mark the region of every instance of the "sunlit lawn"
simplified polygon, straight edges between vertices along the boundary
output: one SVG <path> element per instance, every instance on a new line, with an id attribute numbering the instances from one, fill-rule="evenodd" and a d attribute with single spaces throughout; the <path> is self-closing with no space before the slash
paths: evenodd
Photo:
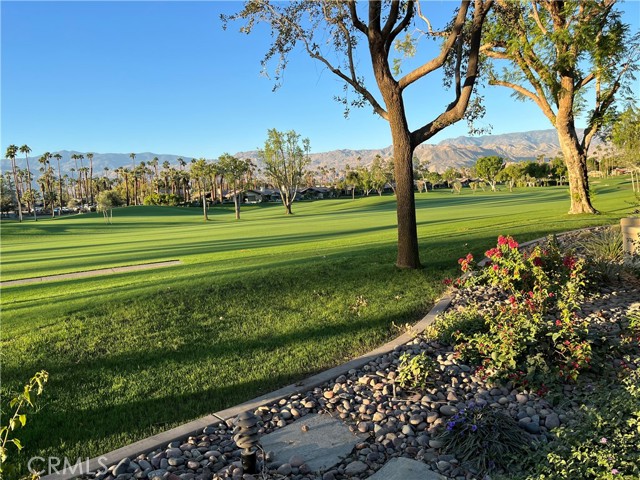
<path id="1" fill-rule="evenodd" d="M 2 224 L 2 280 L 177 259 L 184 262 L 177 267 L 2 288 L 2 377 L 3 409 L 8 389 L 18 389 L 36 370 L 48 369 L 51 379 L 41 400 L 42 411 L 29 417 L 28 427 L 19 433 L 26 447 L 22 459 L 35 455 L 78 457 L 95 456 L 179 424 L 254 397 L 362 353 L 398 334 L 395 326 L 419 320 L 443 291 L 442 279 L 456 275 L 457 259 L 469 251 L 478 256 L 493 243 L 498 234 L 511 234 L 521 241 L 589 225 L 614 223 L 630 209 L 631 194 L 628 179 L 610 179 L 595 183 L 596 207 L 605 213 L 597 216 L 569 216 L 567 187 L 556 187 L 472 194 L 467 188 L 460 196 L 443 191 L 416 195 L 423 271 L 401 271 L 395 268 L 395 202 L 390 196 L 295 203 L 293 217 L 284 216 L 281 204 L 243 206 L 242 221 L 234 221 L 231 207 L 214 207 L 206 224 L 199 209 L 132 207 L 114 210 L 113 225 L 106 225 L 100 215 L 86 215 Z"/>

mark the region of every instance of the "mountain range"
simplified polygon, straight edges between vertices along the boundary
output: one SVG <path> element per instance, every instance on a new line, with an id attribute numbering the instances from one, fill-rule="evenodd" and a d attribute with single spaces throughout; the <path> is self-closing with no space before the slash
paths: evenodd
<path id="1" fill-rule="evenodd" d="M 422 144 L 416 148 L 414 156 L 423 161 L 429 161 L 430 169 L 441 172 L 450 167 L 458 169 L 473 166 L 478 158 L 495 155 L 503 157 L 511 161 L 522 161 L 533 160 L 541 156 L 551 158 L 559 155 L 560 147 L 555 129 L 472 137 L 462 136 L 443 140 L 436 144 Z M 340 171 L 346 166 L 369 165 L 378 154 L 384 159 L 391 157 L 393 153 L 392 145 L 384 148 L 361 150 L 343 149 L 311 154 L 311 167 L 315 168 L 323 166 L 329 168 L 333 167 Z M 112 170 L 121 167 L 131 167 L 133 163 L 129 153 L 94 153 L 93 164 L 94 176 L 103 175 L 105 168 Z M 159 170 L 167 160 L 173 167 L 178 167 L 178 159 L 182 158 L 188 163 L 192 157 L 146 152 L 136 153 L 135 164 L 151 161 L 155 157 L 159 158 L 158 166 Z M 85 152 L 63 150 L 52 154 L 60 153 L 61 157 L 61 168 L 64 173 L 69 173 L 72 168 L 77 169 L 82 165 L 71 158 L 73 154 L 84 154 L 83 166 L 89 167 Z M 258 159 L 258 151 L 247 151 L 234 154 L 238 158 Z M 39 167 L 38 159 L 42 154 L 30 155 L 30 165 L 32 171 L 35 175 Z M 2 171 L 11 168 L 8 160 L 2 159 Z M 24 156 L 16 157 L 21 168 L 25 168 Z M 52 160 L 53 167 L 57 169 L 56 162 Z M 599 143 L 594 141 L 593 148 Z"/>

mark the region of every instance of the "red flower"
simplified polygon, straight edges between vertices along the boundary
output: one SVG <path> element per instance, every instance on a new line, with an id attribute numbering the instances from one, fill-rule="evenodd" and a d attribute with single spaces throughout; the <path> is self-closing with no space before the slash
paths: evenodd
<path id="1" fill-rule="evenodd" d="M 500 246 L 508 244 L 508 238 L 501 235 L 498 238 L 498 245 L 500 245 Z"/>
<path id="2" fill-rule="evenodd" d="M 508 244 L 509 248 L 513 249 L 517 249 L 519 245 L 515 240 L 510 237 L 508 237 Z"/>
<path id="3" fill-rule="evenodd" d="M 533 265 L 536 266 L 542 266 L 543 263 L 541 258 L 539 257 L 537 257 L 533 259 Z"/>
<path id="4" fill-rule="evenodd" d="M 500 267 L 496 264 L 493 264 L 492 266 L 493 270 L 497 272 L 499 268 Z"/>
<path id="5" fill-rule="evenodd" d="M 452 279 L 449 278 L 445 278 L 443 281 L 444 284 L 448 286 L 452 284 Z"/>
<path id="6" fill-rule="evenodd" d="M 555 324 L 557 327 L 561 327 L 562 325 L 562 324 L 561 320 L 556 320 Z"/>
<path id="7" fill-rule="evenodd" d="M 568 255 L 564 257 L 563 261 L 563 265 L 569 269 L 569 270 L 573 270 L 573 267 L 574 269 L 577 260 L 570 255 Z"/>

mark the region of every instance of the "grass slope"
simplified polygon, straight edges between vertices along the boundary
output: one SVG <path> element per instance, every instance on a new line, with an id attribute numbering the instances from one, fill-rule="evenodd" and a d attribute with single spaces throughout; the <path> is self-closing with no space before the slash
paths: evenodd
<path id="1" fill-rule="evenodd" d="M 114 211 L 114 225 L 105 225 L 100 215 L 87 215 L 34 222 L 2 224 L 2 280 L 175 259 L 184 263 L 170 268 L 2 288 L 2 395 L 19 388 L 37 369 L 51 372 L 39 413 L 29 416 L 28 428 L 19 433 L 26 447 L 21 456 L 24 462 L 33 455 L 79 457 L 95 456 L 157 432 L 248 399 L 365 352 L 398 333 L 394 326 L 418 320 L 442 292 L 442 279 L 456 274 L 458 257 L 471 250 L 478 258 L 500 233 L 511 234 L 521 241 L 589 225 L 613 223 L 629 209 L 630 188 L 627 181 L 616 179 L 594 185 L 600 216 L 569 216 L 566 188 L 524 189 L 519 191 L 454 195 L 443 192 L 416 195 L 423 271 L 402 271 L 395 268 L 395 205 L 393 197 L 330 200 L 294 204 L 295 216 L 285 217 L 281 205 L 243 206 L 242 221 L 234 222 L 232 208 L 215 207 L 207 224 L 197 209 L 130 207 Z"/>

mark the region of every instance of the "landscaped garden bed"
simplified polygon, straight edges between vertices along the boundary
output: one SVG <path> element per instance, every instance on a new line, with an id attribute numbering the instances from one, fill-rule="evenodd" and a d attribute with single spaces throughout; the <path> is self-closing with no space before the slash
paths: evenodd
<path id="1" fill-rule="evenodd" d="M 500 236 L 496 247 L 487 251 L 488 265 L 476 271 L 471 255 L 459 259 L 465 276 L 458 280 L 448 312 L 412 341 L 316 389 L 257 409 L 261 434 L 269 433 L 315 412 L 341 418 L 362 437 L 350 456 L 320 476 L 310 472 L 302 459 L 295 458 L 286 463 L 270 461 L 274 452 L 263 452 L 264 468 L 259 478 L 367 478 L 394 457 L 407 457 L 425 462 L 436 472 L 453 479 L 487 478 L 598 478 L 639 478 L 640 458 L 637 447 L 640 440 L 640 299 L 637 269 L 621 267 L 616 234 L 603 228 L 520 250 L 514 238 Z M 232 439 L 232 422 L 221 422 L 192 437 L 136 458 L 125 460 L 96 478 L 179 478 L 183 479 L 242 478 L 239 453 Z"/>

